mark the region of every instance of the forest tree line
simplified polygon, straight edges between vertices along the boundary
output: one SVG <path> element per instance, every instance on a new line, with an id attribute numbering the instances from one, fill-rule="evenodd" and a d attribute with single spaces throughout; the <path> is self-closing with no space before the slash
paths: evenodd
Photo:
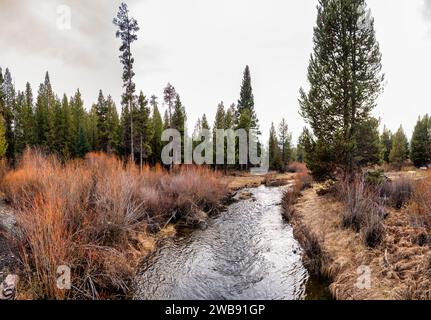
<path id="1" fill-rule="evenodd" d="M 112 97 L 99 91 L 97 102 L 86 109 L 80 90 L 69 98 L 64 94 L 61 98 L 54 92 L 48 72 L 35 97 L 30 84 L 26 84 L 25 91 L 16 90 L 9 68 L 4 73 L 0 67 L 0 156 L 14 162 L 27 147 L 36 147 L 47 153 L 54 153 L 63 161 L 84 156 L 90 151 L 100 151 L 117 155 L 125 159 L 129 157 L 131 150 L 131 139 L 134 143 L 134 158 L 137 163 L 161 163 L 161 153 L 165 143 L 161 137 L 165 129 L 177 129 L 183 137 L 198 139 L 203 129 L 211 130 L 211 126 L 205 113 L 199 118 L 190 137 L 187 132 L 187 113 L 179 95 L 169 82 L 163 91 L 163 104 L 166 108 L 162 116 L 158 97 L 153 95 L 148 99 L 141 91 L 133 100 L 131 116 L 129 105 L 124 103 L 120 114 Z M 215 140 L 215 129 L 259 129 L 258 120 L 254 107 L 254 99 L 252 91 L 250 69 L 246 66 L 239 101 L 226 108 L 222 102 L 218 105 L 212 128 Z M 131 119 L 133 119 L 133 129 L 131 130 Z M 199 142 L 196 141 L 192 144 L 196 147 Z M 217 151 L 214 145 L 214 159 Z"/>

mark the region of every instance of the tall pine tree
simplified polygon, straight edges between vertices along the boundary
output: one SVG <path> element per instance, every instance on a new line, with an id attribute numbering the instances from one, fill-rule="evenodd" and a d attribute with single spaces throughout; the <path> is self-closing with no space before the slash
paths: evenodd
<path id="1" fill-rule="evenodd" d="M 138 39 L 136 33 L 140 30 L 136 19 L 129 16 L 128 4 L 122 3 L 119 8 L 117 15 L 113 20 L 114 25 L 116 25 L 118 29 L 116 33 L 116 37 L 121 39 L 122 43 L 120 50 L 121 54 L 120 57 L 120 61 L 123 66 L 123 87 L 125 88 L 125 92 L 122 97 L 123 105 L 128 107 L 122 110 L 128 110 L 130 119 L 128 123 L 128 128 L 130 132 L 130 155 L 133 162 L 134 160 L 134 132 L 133 125 L 134 127 L 133 119 L 134 111 L 135 89 L 135 84 L 133 81 L 135 74 L 133 70 L 134 59 L 132 55 L 131 48 L 132 43 Z"/>
<path id="2" fill-rule="evenodd" d="M 423 118 L 419 118 L 415 127 L 411 141 L 411 150 L 410 157 L 413 163 L 417 167 L 422 167 L 427 166 L 430 162 L 430 155 L 431 139 L 430 134 L 431 124 L 429 116 L 425 115 Z"/>
<path id="3" fill-rule="evenodd" d="M 300 95 L 301 114 L 310 126 L 316 139 L 315 144 L 318 149 L 308 155 L 309 165 L 314 161 L 321 170 L 325 167 L 321 165 L 327 162 L 328 171 L 335 167 L 342 168 L 346 174 L 353 171 L 359 163 L 355 162 L 355 154 L 357 154 L 360 126 L 370 118 L 370 114 L 376 104 L 376 100 L 382 90 L 382 84 L 384 77 L 381 71 L 381 55 L 374 28 L 374 20 L 367 9 L 365 0 L 319 0 L 317 20 L 314 30 L 314 48 L 309 62 L 308 77 L 310 88 L 307 92 L 301 88 Z"/>

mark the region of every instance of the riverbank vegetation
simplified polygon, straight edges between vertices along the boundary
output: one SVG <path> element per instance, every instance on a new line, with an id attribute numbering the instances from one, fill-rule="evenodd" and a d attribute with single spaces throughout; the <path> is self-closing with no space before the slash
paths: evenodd
<path id="1" fill-rule="evenodd" d="M 1 186 L 6 198 L 15 211 L 19 254 L 22 265 L 22 289 L 32 299 L 100 298 L 125 297 L 138 263 L 152 248 L 155 234 L 170 223 L 182 219 L 197 221 L 202 218 L 202 213 L 210 214 L 219 211 L 228 189 L 221 183 L 216 173 L 203 167 L 181 167 L 169 173 L 159 167 L 140 170 L 131 163 L 125 164 L 115 157 L 99 153 L 88 154 L 83 160 L 77 160 L 62 164 L 55 156 L 46 156 L 37 151 L 27 150 L 17 168 L 6 175 Z M 71 267 L 72 290 L 60 290 L 57 285 L 57 268 L 63 265 Z"/>

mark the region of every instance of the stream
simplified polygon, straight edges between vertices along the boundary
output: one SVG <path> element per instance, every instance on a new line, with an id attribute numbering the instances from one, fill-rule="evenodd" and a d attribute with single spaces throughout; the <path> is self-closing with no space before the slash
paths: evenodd
<path id="1" fill-rule="evenodd" d="M 293 236 L 292 228 L 282 219 L 280 203 L 284 187 L 270 188 L 262 186 L 258 188 L 247 189 L 240 191 L 252 193 L 253 199 L 239 201 L 229 206 L 227 211 L 209 219 L 207 228 L 190 232 L 180 232 L 178 237 L 165 241 L 154 256 L 145 263 L 136 281 L 135 299 L 156 300 L 277 300 L 328 299 L 327 286 L 311 278 L 302 263 L 301 248 Z"/>

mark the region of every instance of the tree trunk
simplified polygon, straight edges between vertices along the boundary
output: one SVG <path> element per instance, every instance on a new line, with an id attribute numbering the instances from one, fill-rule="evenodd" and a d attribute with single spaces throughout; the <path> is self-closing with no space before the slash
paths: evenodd
<path id="1" fill-rule="evenodd" d="M 141 133 L 140 138 L 140 172 L 142 172 L 143 166 L 143 138 Z"/>
<path id="2" fill-rule="evenodd" d="M 134 144 L 133 127 L 133 112 L 132 108 L 131 97 L 129 97 L 129 101 L 130 119 L 130 130 L 131 148 L 131 159 L 133 163 L 135 161 L 134 156 Z"/>

